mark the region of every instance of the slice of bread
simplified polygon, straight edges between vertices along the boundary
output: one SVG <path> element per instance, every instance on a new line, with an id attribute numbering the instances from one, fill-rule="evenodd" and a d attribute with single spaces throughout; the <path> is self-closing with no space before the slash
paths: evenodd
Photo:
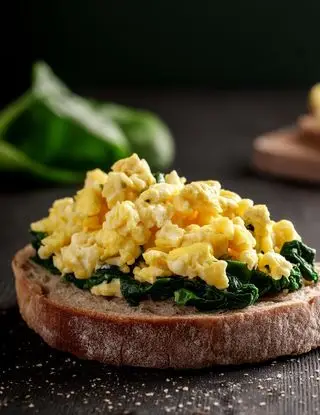
<path id="1" fill-rule="evenodd" d="M 51 275 L 28 259 L 35 253 L 31 246 L 27 246 L 16 254 L 12 264 L 15 276 L 16 292 L 21 315 L 29 326 L 39 334 L 50 346 L 73 354 L 81 358 L 97 360 L 107 364 L 137 366 L 159 368 L 200 368 L 215 365 L 239 364 L 266 361 L 280 356 L 301 354 L 320 346 L 320 285 L 307 286 L 294 293 L 278 295 L 241 310 L 217 313 L 202 313 L 191 307 L 179 307 L 171 301 L 143 301 L 139 307 L 130 307 L 124 299 L 97 297 L 72 285 L 61 282 L 58 276 Z"/>

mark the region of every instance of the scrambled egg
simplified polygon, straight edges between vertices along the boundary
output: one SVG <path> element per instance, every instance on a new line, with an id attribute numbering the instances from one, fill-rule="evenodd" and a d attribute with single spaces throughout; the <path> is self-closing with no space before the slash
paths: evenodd
<path id="1" fill-rule="evenodd" d="M 137 281 L 153 283 L 157 278 L 179 275 L 192 279 L 198 277 L 219 289 L 228 288 L 227 265 L 226 258 L 245 262 L 249 269 L 259 269 L 275 279 L 289 276 L 293 266 L 279 253 L 284 243 L 296 239 L 301 239 L 289 220 L 272 221 L 267 206 L 256 204 L 251 199 L 242 199 L 238 194 L 222 188 L 219 182 L 213 180 L 188 182 L 175 171 L 165 174 L 163 182 L 157 183 L 146 161 L 134 154 L 130 157 L 115 162 L 109 174 L 97 169 L 88 172 L 82 189 L 72 198 L 64 198 L 54 202 L 47 217 L 30 225 L 32 230 L 47 233 L 38 252 L 39 256 L 44 259 L 52 256 L 54 264 L 63 274 L 72 273 L 79 279 L 89 278 L 96 269 L 106 264 L 119 266 L 124 273 L 132 272 Z M 119 278 L 109 283 L 103 283 L 92 288 L 93 295 L 121 296 Z"/>
<path id="2" fill-rule="evenodd" d="M 164 252 L 160 251 L 156 249 L 149 249 L 143 254 L 143 258 L 146 262 L 142 266 L 138 266 L 134 268 L 134 275 L 137 280 L 142 282 L 146 282 L 153 283 L 157 277 L 165 277 L 173 275 L 168 266 L 167 260 L 168 254 Z"/>
<path id="3" fill-rule="evenodd" d="M 206 242 L 199 242 L 188 246 L 174 249 L 169 252 L 167 260 L 168 267 L 173 274 L 193 278 L 198 276 L 206 281 L 209 285 L 213 285 L 220 289 L 228 288 L 228 279 L 226 273 L 226 269 L 227 265 L 226 261 L 216 259 L 213 255 L 213 251 L 211 245 Z"/>
<path id="4" fill-rule="evenodd" d="M 121 297 L 120 280 L 118 279 L 113 279 L 112 281 L 108 283 L 104 282 L 95 286 L 93 286 L 90 290 L 92 294 L 96 295 L 107 296 L 117 297 Z"/>

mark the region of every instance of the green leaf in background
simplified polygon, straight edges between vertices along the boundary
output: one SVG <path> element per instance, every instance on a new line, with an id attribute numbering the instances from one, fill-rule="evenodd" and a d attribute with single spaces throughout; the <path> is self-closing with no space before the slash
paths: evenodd
<path id="1" fill-rule="evenodd" d="M 157 172 L 152 175 L 155 177 L 157 183 L 165 183 L 165 175 L 161 172 Z"/>
<path id="2" fill-rule="evenodd" d="M 86 171 L 98 167 L 107 171 L 114 162 L 135 152 L 141 157 L 145 157 L 153 169 L 166 168 L 171 164 L 174 154 L 174 142 L 166 125 L 154 114 L 113 104 L 97 103 L 74 94 L 59 80 L 44 62 L 36 62 L 33 68 L 33 80 L 31 89 L 0 113 L 0 171 L 27 172 L 38 178 L 55 182 L 74 183 L 83 179 Z"/>
<path id="3" fill-rule="evenodd" d="M 131 146 L 139 156 L 146 159 L 152 168 L 163 169 L 167 168 L 172 161 L 174 156 L 174 142 L 169 130 L 159 117 L 152 113 L 122 106 L 110 103 L 106 103 L 100 107 L 102 113 L 118 125 L 123 133 L 127 138 Z"/>

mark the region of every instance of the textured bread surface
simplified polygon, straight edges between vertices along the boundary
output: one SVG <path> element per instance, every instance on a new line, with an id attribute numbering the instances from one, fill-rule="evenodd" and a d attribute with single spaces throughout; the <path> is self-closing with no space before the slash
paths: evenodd
<path id="1" fill-rule="evenodd" d="M 143 301 L 139 307 L 130 307 L 124 299 L 115 298 L 111 299 L 95 296 L 72 285 L 61 282 L 59 276 L 51 275 L 28 259 L 35 253 L 29 245 L 17 253 L 12 262 L 15 279 L 17 299 L 21 315 L 28 325 L 36 332 L 51 346 L 84 359 L 90 359 L 113 365 L 126 365 L 159 368 L 198 368 L 220 365 L 256 363 L 282 356 L 302 354 L 320 346 L 320 285 L 307 286 L 294 293 L 278 295 L 241 310 L 216 313 L 202 313 L 191 307 L 179 307 L 171 301 Z"/>

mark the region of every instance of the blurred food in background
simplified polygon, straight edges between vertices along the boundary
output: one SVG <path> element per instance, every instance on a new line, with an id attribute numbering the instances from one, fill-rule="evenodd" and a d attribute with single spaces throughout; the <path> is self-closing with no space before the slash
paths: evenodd
<path id="1" fill-rule="evenodd" d="M 297 124 L 298 129 L 300 137 L 308 144 L 314 144 L 320 151 L 320 83 L 317 83 L 310 89 L 308 97 L 308 113 L 299 117 Z"/>
<path id="2" fill-rule="evenodd" d="M 280 177 L 301 181 L 320 183 L 320 83 L 313 85 L 308 94 L 307 101 L 307 114 L 300 115 L 292 127 L 286 127 L 277 131 L 273 131 L 256 138 L 253 144 L 253 166 L 258 171 Z"/>
<path id="3" fill-rule="evenodd" d="M 134 153 L 147 160 L 154 171 L 167 169 L 173 161 L 175 150 L 175 144 L 169 128 L 157 115 L 147 111 L 127 107 L 108 102 L 102 102 L 85 98 L 75 94 L 57 77 L 45 62 L 40 61 L 33 65 L 32 85 L 27 92 L 0 112 L 0 171 L 29 173 L 30 177 L 52 182 L 65 183 L 76 183 L 83 180 L 86 171 L 98 167 L 107 171 L 115 161 Z"/>

